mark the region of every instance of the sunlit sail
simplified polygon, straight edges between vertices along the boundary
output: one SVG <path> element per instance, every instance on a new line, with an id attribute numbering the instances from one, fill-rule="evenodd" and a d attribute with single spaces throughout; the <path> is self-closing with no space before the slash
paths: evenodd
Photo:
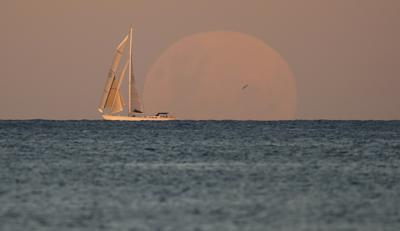
<path id="1" fill-rule="evenodd" d="M 129 32 L 119 44 L 116 49 L 112 64 L 107 78 L 103 94 L 98 109 L 104 115 L 102 115 L 105 120 L 139 121 L 152 120 L 175 120 L 175 118 L 168 115 L 168 113 L 157 113 L 156 115 L 148 116 L 141 115 L 143 111 L 139 94 L 137 90 L 135 78 L 133 70 L 132 45 L 133 29 L 131 28 Z M 123 96 L 121 93 L 121 86 L 125 76 L 128 69 L 128 103 L 127 116 L 123 116 L 116 114 L 124 111 L 124 103 Z M 126 55 L 125 48 L 129 43 L 129 48 L 125 64 L 120 74 L 118 72 L 120 63 Z"/>

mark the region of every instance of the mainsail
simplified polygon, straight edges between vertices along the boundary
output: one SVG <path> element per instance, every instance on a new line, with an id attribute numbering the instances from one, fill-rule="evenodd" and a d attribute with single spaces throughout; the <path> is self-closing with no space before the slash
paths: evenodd
<path id="1" fill-rule="evenodd" d="M 134 75 L 132 70 L 130 86 L 131 91 L 130 100 L 130 105 L 131 113 L 143 113 L 142 107 L 138 93 L 138 92 L 136 89 L 136 85 Z"/>
<path id="2" fill-rule="evenodd" d="M 129 114 L 136 113 L 143 113 L 142 107 L 140 101 L 138 92 L 136 88 L 135 78 L 134 74 L 133 69 L 132 45 L 133 32 L 131 27 L 130 34 L 130 40 L 129 61 L 130 59 L 129 66 L 129 105 Z"/>

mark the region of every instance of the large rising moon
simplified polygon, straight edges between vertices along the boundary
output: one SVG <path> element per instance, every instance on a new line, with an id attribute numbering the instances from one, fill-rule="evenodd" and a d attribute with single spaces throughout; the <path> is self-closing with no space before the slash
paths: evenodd
<path id="1" fill-rule="evenodd" d="M 180 119 L 192 119 L 197 120 L 208 119 L 263 120 L 289 120 L 295 118 L 296 110 L 296 83 L 288 65 L 282 57 L 273 49 L 257 38 L 242 33 L 225 31 L 213 31 L 193 35 L 183 38 L 168 48 L 152 66 L 146 77 L 144 93 L 144 108 L 147 113 L 168 112 Z"/>

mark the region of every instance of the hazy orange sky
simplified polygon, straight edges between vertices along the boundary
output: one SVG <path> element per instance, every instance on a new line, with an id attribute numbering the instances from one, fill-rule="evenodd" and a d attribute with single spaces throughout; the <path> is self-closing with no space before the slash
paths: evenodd
<path id="1" fill-rule="evenodd" d="M 237 1 L 233 0 L 169 1 L 96 0 L 73 0 L 65 1 L 43 0 L 1 0 L 0 5 L 0 51 L 0 119 L 101 119 L 96 109 L 102 92 L 114 49 L 133 23 L 135 28 L 135 71 L 141 92 L 146 74 L 162 52 L 183 37 L 197 33 L 216 30 L 236 31 L 256 37 L 280 53 L 292 69 L 297 85 L 297 119 L 400 119 L 400 0 L 277 0 L 271 1 L 263 0 Z"/>

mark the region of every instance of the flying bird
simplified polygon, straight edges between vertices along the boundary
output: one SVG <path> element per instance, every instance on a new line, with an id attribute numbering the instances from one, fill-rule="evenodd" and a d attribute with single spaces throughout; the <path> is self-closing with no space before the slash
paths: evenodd
<path id="1" fill-rule="evenodd" d="M 241 89 L 241 90 L 245 90 L 248 86 L 248 84 L 244 85 Z"/>

